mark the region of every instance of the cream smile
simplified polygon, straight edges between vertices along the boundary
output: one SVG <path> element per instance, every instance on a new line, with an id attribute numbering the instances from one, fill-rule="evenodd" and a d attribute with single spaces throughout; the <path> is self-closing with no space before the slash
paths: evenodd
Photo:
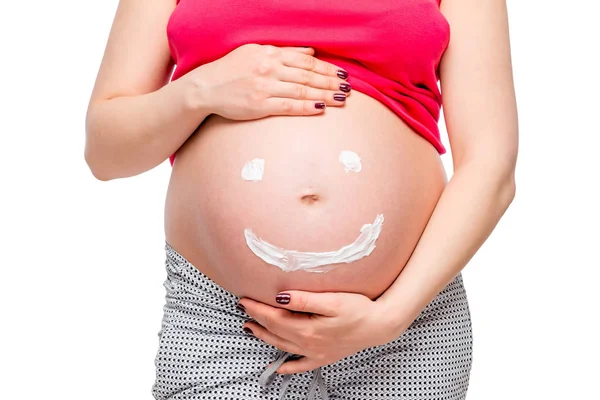
<path id="1" fill-rule="evenodd" d="M 326 272 L 338 266 L 337 264 L 353 262 L 370 255 L 375 248 L 375 243 L 381 232 L 384 219 L 383 214 L 378 214 L 373 224 L 366 224 L 361 227 L 359 236 L 354 242 L 335 251 L 319 252 L 302 252 L 280 248 L 257 237 L 251 229 L 245 229 L 244 234 L 246 239 L 246 243 L 253 253 L 264 261 L 280 268 L 285 272 L 297 271 L 301 270 L 309 272 Z"/>

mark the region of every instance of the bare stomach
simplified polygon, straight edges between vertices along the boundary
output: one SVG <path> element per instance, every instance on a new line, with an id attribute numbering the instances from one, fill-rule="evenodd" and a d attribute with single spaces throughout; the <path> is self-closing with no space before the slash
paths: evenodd
<path id="1" fill-rule="evenodd" d="M 165 206 L 165 232 L 167 242 L 198 269 L 225 289 L 240 297 L 248 297 L 273 305 L 276 293 L 284 290 L 335 291 L 360 293 L 374 299 L 384 292 L 400 273 L 414 249 L 443 190 L 447 180 L 439 155 L 433 146 L 413 131 L 383 104 L 355 90 L 343 108 L 329 107 L 323 115 L 298 117 L 280 116 L 253 121 L 231 121 L 216 115 L 209 117 L 178 151 L 172 170 Z M 265 160 L 262 180 L 253 181 L 242 179 L 242 168 L 253 159 Z M 341 151 L 353 151 L 360 159 L 360 172 L 357 164 L 343 164 L 340 160 Z M 306 259 L 304 265 L 293 260 Z"/>

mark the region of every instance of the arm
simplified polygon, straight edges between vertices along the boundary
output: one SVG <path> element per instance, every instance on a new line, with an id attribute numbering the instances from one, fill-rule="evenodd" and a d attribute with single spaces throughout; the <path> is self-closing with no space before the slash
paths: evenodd
<path id="1" fill-rule="evenodd" d="M 451 40 L 440 64 L 440 79 L 444 103 L 444 113 L 452 150 L 454 173 L 443 193 L 409 261 L 397 279 L 377 301 L 387 311 L 395 311 L 382 315 L 397 315 L 398 319 L 391 322 L 390 337 L 398 337 L 427 305 L 464 267 L 488 237 L 512 201 L 515 194 L 514 176 L 518 144 L 518 122 L 512 72 L 507 15 L 505 0 L 442 0 L 441 10 L 451 25 Z"/>
<path id="2" fill-rule="evenodd" d="M 454 174 L 444 191 L 410 259 L 393 284 L 375 302 L 363 295 L 339 292 L 321 293 L 285 290 L 286 302 L 276 308 L 244 297 L 240 302 L 252 320 L 243 324 L 258 338 L 286 352 L 304 355 L 301 359 L 286 362 L 277 369 L 278 373 L 289 374 L 308 371 L 332 363 L 366 348 L 390 342 L 400 337 L 430 302 L 464 267 L 490 234 L 514 198 L 515 192 L 514 175 L 518 143 L 517 111 L 513 83 L 507 17 L 505 0 L 443 0 L 441 9 L 451 25 L 451 41 L 440 64 L 440 73 L 446 123 L 449 132 L 454 164 Z"/>
<path id="3" fill-rule="evenodd" d="M 107 180 L 137 175 L 158 165 L 181 146 L 210 112 L 198 98 L 194 82 L 185 76 L 167 85 L 173 67 L 165 31 L 167 21 L 175 6 L 175 0 L 121 0 L 119 4 L 89 104 L 86 119 L 85 159 L 94 176 L 101 180 Z"/>
<path id="4" fill-rule="evenodd" d="M 86 135 L 85 158 L 92 172 L 98 179 L 107 180 L 139 174 L 158 165 L 181 146 L 207 116 L 214 113 L 231 120 L 252 120 L 274 115 L 309 116 L 323 113 L 326 105 L 343 106 L 344 102 L 336 100 L 334 95 L 348 76 L 338 66 L 314 58 L 314 48 L 302 47 L 280 47 L 250 43 L 240 46 L 218 60 L 199 66 L 174 82 L 167 84 L 173 67 L 165 31 L 176 0 L 120 0 L 119 5 L 89 105 L 86 121 Z"/>

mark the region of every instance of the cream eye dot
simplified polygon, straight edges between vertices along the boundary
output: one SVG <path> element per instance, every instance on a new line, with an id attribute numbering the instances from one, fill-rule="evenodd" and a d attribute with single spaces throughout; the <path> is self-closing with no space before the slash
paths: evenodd
<path id="1" fill-rule="evenodd" d="M 265 162 L 264 159 L 255 158 L 245 164 L 242 169 L 241 174 L 243 180 L 257 182 L 263 179 L 264 170 L 264 166 Z"/>
<path id="2" fill-rule="evenodd" d="M 339 156 L 339 160 L 344 166 L 346 172 L 358 172 L 362 170 L 361 158 L 354 152 L 345 150 L 342 150 Z"/>

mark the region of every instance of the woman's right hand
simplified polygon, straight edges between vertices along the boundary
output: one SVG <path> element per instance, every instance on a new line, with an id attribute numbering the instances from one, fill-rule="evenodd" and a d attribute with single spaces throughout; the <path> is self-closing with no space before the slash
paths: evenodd
<path id="1" fill-rule="evenodd" d="M 262 118 L 271 115 L 309 115 L 320 114 L 325 110 L 325 105 L 340 106 L 344 104 L 345 96 L 349 95 L 350 85 L 343 79 L 345 71 L 336 66 L 313 57 L 315 49 L 304 47 L 278 47 L 270 45 L 246 44 L 237 48 L 218 60 L 202 65 L 185 76 L 192 80 L 213 113 L 234 120 L 249 120 Z M 334 94 L 339 100 L 334 99 Z"/>

